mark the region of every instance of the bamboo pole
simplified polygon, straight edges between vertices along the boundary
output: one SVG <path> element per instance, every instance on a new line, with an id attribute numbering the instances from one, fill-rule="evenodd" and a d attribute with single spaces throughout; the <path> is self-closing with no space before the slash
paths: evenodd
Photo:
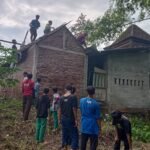
<path id="1" fill-rule="evenodd" d="M 3 42 L 13 44 L 13 42 L 12 41 L 2 40 L 0 38 L 0 42 Z M 18 45 L 23 45 L 20 43 L 15 43 Z"/>

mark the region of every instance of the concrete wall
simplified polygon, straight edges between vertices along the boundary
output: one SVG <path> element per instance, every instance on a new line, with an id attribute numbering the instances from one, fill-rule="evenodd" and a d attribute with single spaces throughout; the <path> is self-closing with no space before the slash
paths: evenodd
<path id="1" fill-rule="evenodd" d="M 142 51 L 141 52 L 131 53 L 118 53 L 110 54 L 108 57 L 107 65 L 108 69 L 108 82 L 107 99 L 109 106 L 113 108 L 132 109 L 134 108 L 139 109 L 150 109 L 150 53 Z"/>

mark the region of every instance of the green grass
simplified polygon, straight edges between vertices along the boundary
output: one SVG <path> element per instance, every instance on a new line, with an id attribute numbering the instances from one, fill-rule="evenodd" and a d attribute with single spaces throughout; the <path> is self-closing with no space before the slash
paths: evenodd
<path id="1" fill-rule="evenodd" d="M 131 123 L 132 129 L 132 137 L 134 141 L 141 141 L 145 143 L 149 143 L 150 141 L 150 119 L 149 117 L 145 118 L 141 116 L 132 115 L 128 115 L 130 116 L 128 117 Z M 113 132 L 115 131 L 112 129 L 111 120 L 112 122 L 110 115 L 107 116 L 107 119 L 103 114 L 103 119 L 105 122 L 103 129 L 103 131 L 102 132 L 107 135 L 107 132 L 109 132 L 108 135 L 110 134 L 111 135 L 115 134 Z"/>
<path id="2" fill-rule="evenodd" d="M 40 149 L 40 146 L 37 146 L 37 143 L 36 145 L 34 137 L 35 131 L 35 119 L 31 120 L 33 121 L 23 122 L 22 119 L 22 101 L 20 100 L 16 100 L 12 99 L 14 100 L 7 100 L 4 102 L 0 102 L 0 121 L 1 119 L 0 128 L 0 141 L 2 141 L 0 144 L 0 149 L 9 150 L 33 150 Z M 30 112 L 33 114 L 35 113 Z"/>
<path id="3" fill-rule="evenodd" d="M 6 100 L 2 102 L 0 100 L 0 110 L 7 110 L 11 109 L 12 110 L 21 109 L 22 104 L 21 100 L 11 99 L 13 100 Z"/>
<path id="4" fill-rule="evenodd" d="M 150 121 L 149 119 L 145 119 L 141 117 L 133 117 L 131 118 L 132 126 L 132 131 L 133 139 L 139 141 L 146 142 L 144 143 L 149 143 L 150 141 Z"/>

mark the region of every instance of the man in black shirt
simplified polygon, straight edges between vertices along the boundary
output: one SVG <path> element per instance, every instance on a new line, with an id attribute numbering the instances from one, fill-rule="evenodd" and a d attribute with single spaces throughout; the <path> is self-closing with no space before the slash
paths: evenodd
<path id="1" fill-rule="evenodd" d="M 131 133 L 131 124 L 129 120 L 124 116 L 122 114 L 120 111 L 115 111 L 111 113 L 111 115 L 113 119 L 112 123 L 115 127 L 116 131 L 116 136 L 115 141 L 114 150 L 120 150 L 120 144 L 122 140 L 124 143 L 125 150 L 132 150 L 132 146 Z"/>
<path id="2" fill-rule="evenodd" d="M 72 87 L 71 85 L 68 85 L 65 90 L 65 94 L 61 97 L 60 102 L 59 115 L 59 119 L 62 125 L 62 148 L 67 148 L 67 146 L 71 144 L 71 146 L 72 150 L 76 150 L 76 148 L 74 148 L 74 140 L 71 139 L 74 137 L 73 133 L 75 125 L 76 127 L 77 125 L 77 98 L 76 100 L 75 96 L 71 95 Z"/>
<path id="3" fill-rule="evenodd" d="M 79 137 L 78 128 L 78 124 L 76 121 L 76 125 L 73 127 L 72 134 L 72 149 L 73 149 L 77 150 L 79 147 Z M 75 95 L 76 89 L 75 87 L 72 83 L 72 89 L 71 93 L 74 98 L 74 100 L 76 104 L 77 107 L 78 105 L 78 100 L 76 94 Z M 76 120 L 77 118 L 77 109 L 78 108 L 74 109 L 74 114 L 76 114 Z"/>
<path id="4" fill-rule="evenodd" d="M 36 127 L 36 139 L 38 143 L 43 142 L 44 142 L 44 138 L 46 129 L 47 121 L 48 114 L 48 110 L 50 107 L 50 100 L 48 95 L 49 91 L 48 87 L 47 89 L 46 87 L 43 92 L 43 96 L 37 101 L 36 110 L 37 108 L 37 112 Z"/>

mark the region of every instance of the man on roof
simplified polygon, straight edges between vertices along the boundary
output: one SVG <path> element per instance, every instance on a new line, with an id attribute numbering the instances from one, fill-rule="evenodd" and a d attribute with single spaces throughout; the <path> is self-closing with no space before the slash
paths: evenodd
<path id="1" fill-rule="evenodd" d="M 87 48 L 86 39 L 88 34 L 85 32 L 81 33 L 79 33 L 78 37 L 77 35 L 77 40 L 78 40 L 80 44 L 86 48 Z"/>
<path id="2" fill-rule="evenodd" d="M 12 49 L 18 50 L 17 49 L 17 45 L 16 47 L 17 42 L 14 38 L 12 41 L 12 44 L 13 42 Z"/>
<path id="3" fill-rule="evenodd" d="M 38 15 L 36 15 L 36 19 L 33 19 L 29 25 L 30 25 L 30 29 L 31 37 L 30 36 L 31 42 L 35 41 L 35 40 L 37 36 L 37 30 L 40 26 L 40 24 L 39 20 L 40 16 Z"/>
<path id="4" fill-rule="evenodd" d="M 52 22 L 53 21 L 49 20 L 45 27 L 44 32 L 45 35 L 50 33 L 51 31 L 55 29 L 56 28 L 52 27 Z"/>
<path id="5" fill-rule="evenodd" d="M 13 39 L 12 42 L 13 43 L 12 48 L 14 51 L 15 56 L 16 55 L 17 62 L 19 62 L 20 61 L 22 57 L 22 53 L 19 51 L 18 50 L 16 45 L 17 43 L 16 39 Z"/>

